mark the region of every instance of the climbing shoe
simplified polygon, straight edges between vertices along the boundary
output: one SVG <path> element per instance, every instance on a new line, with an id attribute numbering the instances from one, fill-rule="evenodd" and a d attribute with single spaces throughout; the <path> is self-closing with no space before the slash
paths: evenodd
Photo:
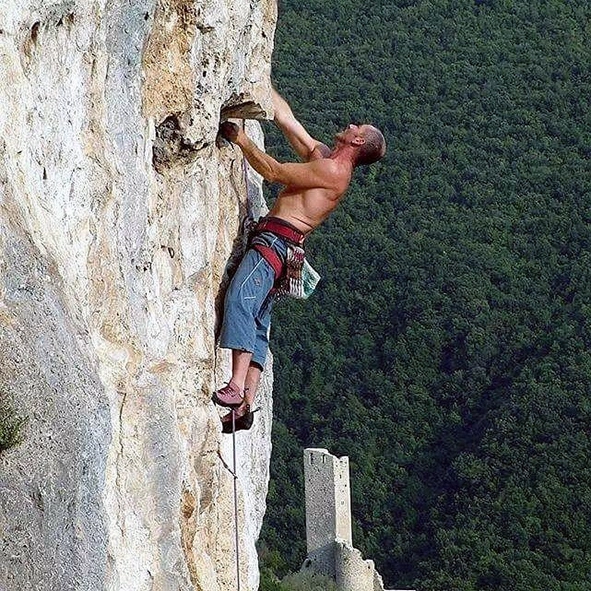
<path id="1" fill-rule="evenodd" d="M 241 391 L 232 380 L 227 385 L 215 392 L 212 397 L 212 400 L 219 405 L 224 407 L 235 408 L 239 407 L 244 402 L 244 392 Z"/>
<path id="2" fill-rule="evenodd" d="M 235 421 L 234 420 L 235 431 L 248 430 L 252 427 L 254 415 L 254 412 L 250 412 L 250 405 L 246 404 L 243 411 L 241 408 L 231 412 L 222 417 L 222 433 L 227 434 L 233 433 L 232 414 L 233 412 L 236 414 Z"/>

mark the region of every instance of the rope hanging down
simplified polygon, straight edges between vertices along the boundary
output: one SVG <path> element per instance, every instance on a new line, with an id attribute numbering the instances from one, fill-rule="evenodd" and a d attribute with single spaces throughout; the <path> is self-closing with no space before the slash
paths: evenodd
<path id="1" fill-rule="evenodd" d="M 235 409 L 231 409 L 232 423 L 233 466 L 232 468 L 227 464 L 219 450 L 218 451 L 218 456 L 226 470 L 232 475 L 233 479 L 234 509 L 235 544 L 235 553 L 237 577 L 237 591 L 241 591 L 240 572 L 239 530 L 238 507 L 238 496 L 237 483 L 238 479 L 236 453 L 236 418 Z"/>
<path id="2" fill-rule="evenodd" d="M 234 512 L 235 542 L 235 551 L 237 578 L 237 591 L 241 591 L 240 568 L 239 530 L 238 499 L 238 491 L 237 487 L 238 481 L 236 452 L 237 448 L 236 443 L 236 410 L 231 408 L 232 424 L 232 436 L 233 458 L 233 467 L 228 466 L 220 452 L 218 450 L 218 456 L 224 466 L 233 477 Z M 260 407 L 253 410 L 252 413 L 260 411 Z"/>
<path id="3" fill-rule="evenodd" d="M 239 542 L 239 532 L 238 509 L 237 478 L 238 479 L 237 473 L 236 450 L 236 426 L 235 422 L 236 418 L 236 414 L 234 409 L 231 410 L 232 420 L 232 432 L 233 454 L 233 471 L 234 505 L 235 529 L 235 551 L 237 575 L 237 591 L 240 591 L 241 587 L 240 578 L 240 565 Z"/>

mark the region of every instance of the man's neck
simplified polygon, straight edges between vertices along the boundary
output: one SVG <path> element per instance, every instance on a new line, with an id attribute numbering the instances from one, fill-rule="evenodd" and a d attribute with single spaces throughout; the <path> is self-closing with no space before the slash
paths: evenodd
<path id="1" fill-rule="evenodd" d="M 353 169 L 355 165 L 355 160 L 357 155 L 357 151 L 350 145 L 337 143 L 330 156 L 330 160 L 331 159 L 348 166 Z"/>

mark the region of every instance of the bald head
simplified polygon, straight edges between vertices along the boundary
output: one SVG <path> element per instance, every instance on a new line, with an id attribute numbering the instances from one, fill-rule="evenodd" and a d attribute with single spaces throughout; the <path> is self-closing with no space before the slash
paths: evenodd
<path id="1" fill-rule="evenodd" d="M 361 165 L 369 165 L 379 160 L 385 155 L 386 149 L 386 144 L 385 139 L 380 130 L 373 126 L 367 124 L 360 127 L 360 132 L 365 141 L 359 148 L 358 154 L 355 163 L 356 166 Z"/>

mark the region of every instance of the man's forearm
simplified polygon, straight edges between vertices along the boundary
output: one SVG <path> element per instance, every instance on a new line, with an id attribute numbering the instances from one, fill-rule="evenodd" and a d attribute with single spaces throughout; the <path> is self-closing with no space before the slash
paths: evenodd
<path id="1" fill-rule="evenodd" d="M 262 175 L 264 179 L 273 182 L 276 177 L 277 168 L 279 164 L 276 160 L 266 153 L 259 149 L 253 141 L 244 133 L 240 133 L 235 143 L 240 147 L 246 159 L 255 171 Z"/>
<path id="2" fill-rule="evenodd" d="M 319 142 L 313 139 L 308 133 L 302 125 L 295 117 L 290 106 L 273 87 L 272 90 L 272 99 L 275 112 L 274 121 L 290 143 L 298 155 L 305 161 L 309 160 L 312 153 L 316 146 Z"/>

